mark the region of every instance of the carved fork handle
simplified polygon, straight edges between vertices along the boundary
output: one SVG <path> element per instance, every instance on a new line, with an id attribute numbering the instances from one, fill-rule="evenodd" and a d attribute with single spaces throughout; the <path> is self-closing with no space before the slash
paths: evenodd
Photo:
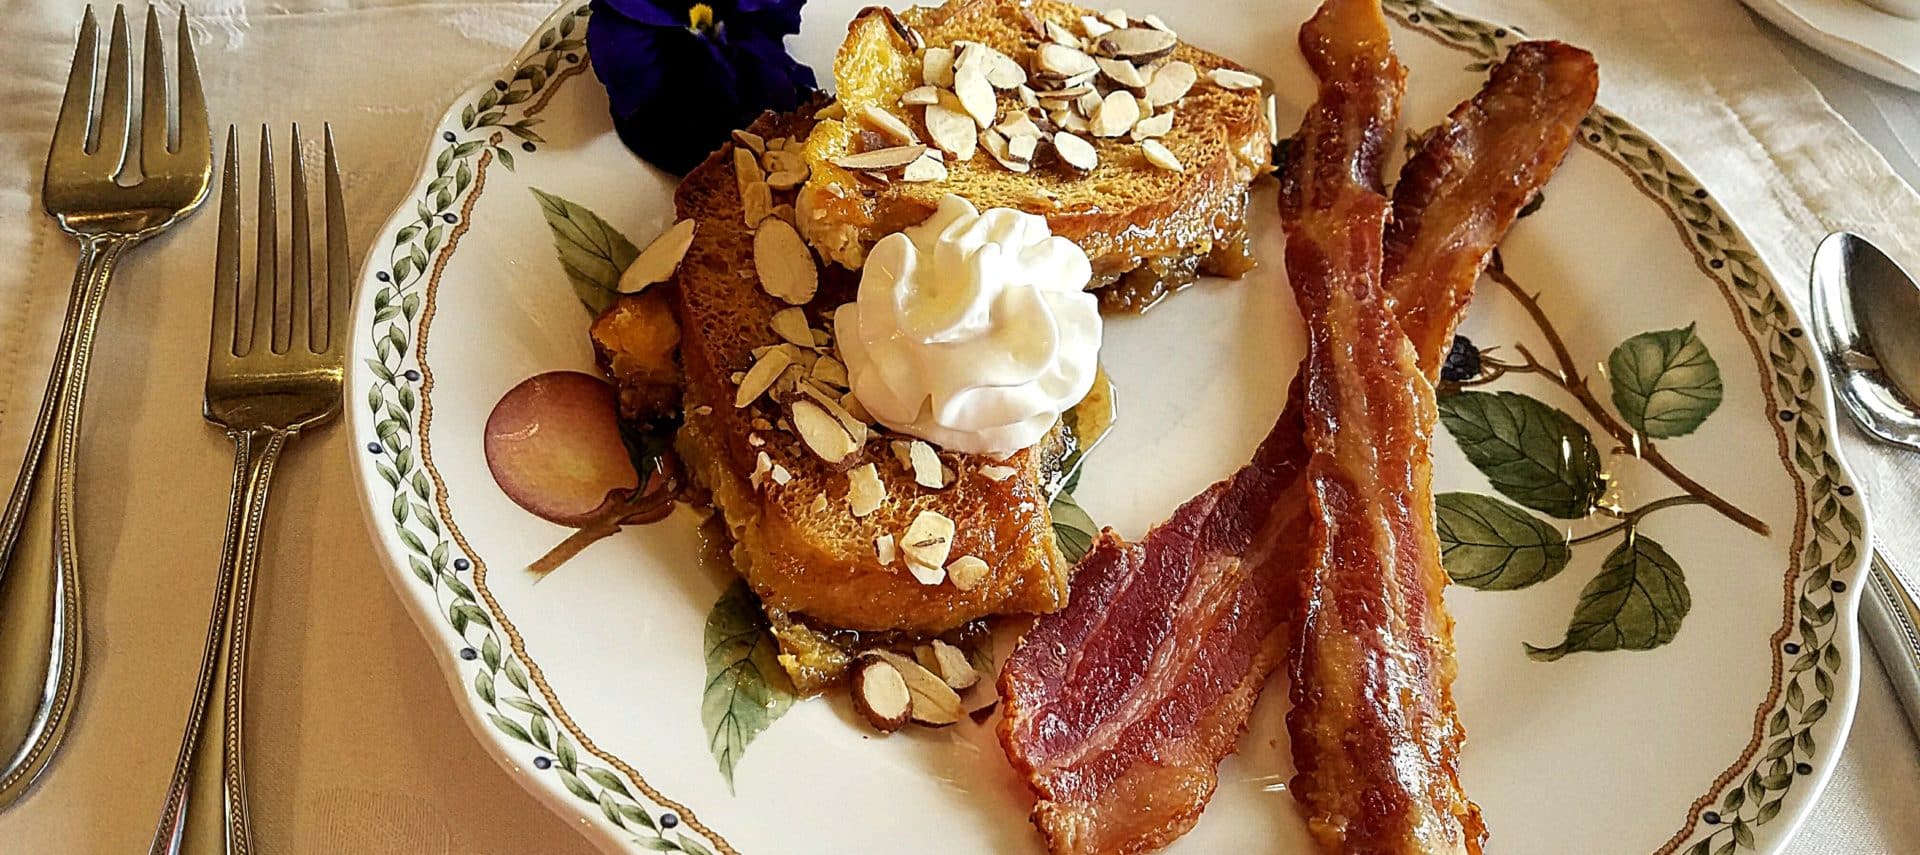
<path id="1" fill-rule="evenodd" d="M 0 526 L 0 762 L 0 810 L 10 806 L 23 795 L 49 763 L 63 738 L 82 674 L 83 624 L 74 515 L 79 434 L 89 362 L 100 309 L 119 256 L 134 240 L 117 236 L 83 237 L 63 331 L 31 438 Z M 40 475 L 51 469 L 53 483 L 48 490 L 40 482 Z"/>
<path id="2" fill-rule="evenodd" d="M 263 429 L 229 431 L 237 450 L 226 538 L 212 617 L 192 709 L 150 855 L 245 855 L 253 852 L 245 780 L 244 745 L 244 685 L 253 583 L 273 470 L 291 432 Z"/>

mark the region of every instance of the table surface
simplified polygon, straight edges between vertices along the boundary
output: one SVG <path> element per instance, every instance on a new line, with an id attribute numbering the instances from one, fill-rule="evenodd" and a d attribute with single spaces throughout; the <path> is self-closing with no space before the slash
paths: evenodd
<path id="1" fill-rule="evenodd" d="M 0 851 L 61 854 L 144 851 L 172 763 L 201 648 L 230 468 L 228 443 L 196 419 L 204 354 L 206 259 L 211 258 L 213 217 L 203 216 L 131 257 L 110 298 L 96 355 L 85 444 L 87 492 L 80 508 L 88 536 L 89 684 L 65 751 L 37 791 L 0 818 Z M 257 837 L 266 851 L 338 853 L 587 853 L 591 847 L 531 798 L 469 737 L 439 671 L 384 577 L 359 511 L 342 430 L 335 428 L 297 443 L 283 462 L 265 536 L 272 549 L 260 582 L 250 683 L 249 771 Z M 215 115 L 284 124 L 329 113 L 350 124 L 348 193 L 359 247 L 398 197 L 420 154 L 411 147 L 456 93 L 488 74 L 530 33 L 552 2 L 454 2 L 450 0 L 203 0 L 202 66 Z M 71 46 L 73 4 L 48 0 L 4 0 L 9 46 L 0 80 L 0 256 L 16 262 L 0 274 L 0 418 L 0 471 L 11 472 L 29 429 L 57 330 L 73 250 L 38 211 L 37 176 Z M 1920 853 L 1920 755 L 1877 664 L 1868 664 L 1854 735 L 1829 793 L 1791 852 L 1800 853 Z M 1766 28 L 1788 59 L 1909 183 L 1920 182 L 1920 97 L 1846 69 Z M 342 91 L 357 65 L 395 62 L 406 52 L 408 73 L 382 75 L 377 90 Z M 271 62 L 294 46 L 325 45 L 330 56 Z M 1730 26 L 1750 26 L 1731 0 L 1697 0 L 1724 3 Z M 271 100 L 241 102 L 235 92 L 275 93 Z"/>

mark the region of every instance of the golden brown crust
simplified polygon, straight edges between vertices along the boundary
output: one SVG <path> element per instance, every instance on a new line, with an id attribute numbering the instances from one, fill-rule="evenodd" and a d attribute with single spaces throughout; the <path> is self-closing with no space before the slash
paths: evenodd
<path id="1" fill-rule="evenodd" d="M 969 161 L 949 163 L 949 180 L 876 186 L 830 163 L 833 159 L 864 147 L 858 134 L 842 121 L 823 121 L 809 138 L 806 153 L 815 175 L 801 192 L 801 232 L 831 259 L 855 268 L 878 238 L 926 219 L 944 193 L 957 192 L 981 207 L 1010 207 L 1046 215 L 1054 232 L 1080 244 L 1093 262 L 1096 279 L 1113 279 L 1153 258 L 1199 256 L 1201 271 L 1236 277 L 1252 266 L 1214 252 L 1215 244 L 1232 238 L 1244 221 L 1239 215 L 1221 223 L 1221 211 L 1243 212 L 1245 188 L 1268 168 L 1272 139 L 1259 90 L 1228 90 L 1204 82 L 1211 69 L 1244 70 L 1240 65 L 1182 42 L 1173 57 L 1192 63 L 1203 77 L 1177 109 L 1174 128 L 1161 139 L 1186 167 L 1180 174 L 1151 167 L 1131 141 L 1094 140 L 1101 164 L 1083 176 L 1045 167 L 1024 175 L 1008 172 L 983 153 Z M 913 7 L 894 14 L 872 7 L 855 18 L 837 59 L 835 72 L 843 108 L 872 104 L 894 112 L 922 131 L 918 111 L 901 111 L 898 95 L 920 84 L 919 61 L 889 19 L 896 18 L 934 46 L 967 39 L 989 44 L 1024 62 L 1032 32 L 1027 13 L 1079 30 L 1079 18 L 1090 11 L 1058 0 L 1035 0 L 1025 5 L 1003 0 L 954 0 L 938 7 Z"/>
<path id="2" fill-rule="evenodd" d="M 1064 604 L 1068 568 L 1055 546 L 1041 476 L 1042 454 L 1030 448 L 1003 462 L 943 453 L 956 481 L 940 491 L 920 487 L 886 445 L 898 436 L 878 434 L 840 464 L 829 464 L 803 448 L 789 431 L 753 429 L 753 418 L 778 418 L 768 407 L 735 408 L 732 375 L 752 365 L 754 348 L 777 343 L 768 322 L 783 305 L 763 292 L 753 275 L 751 236 L 744 223 L 728 145 L 687 176 L 676 195 L 678 214 L 700 222 L 676 280 L 688 417 L 678 445 L 693 477 L 711 491 L 737 542 L 739 568 L 767 606 L 838 628 L 938 633 L 987 615 L 1043 613 Z M 988 579 L 970 591 L 918 582 L 899 561 L 883 566 L 876 556 L 875 539 L 884 534 L 899 535 L 922 510 L 937 510 L 957 525 L 951 557 L 977 555 L 989 564 Z M 848 510 L 846 469 L 874 463 L 887 490 L 888 500 L 872 515 L 855 519 Z M 813 124 L 810 107 L 800 114 L 763 117 L 752 129 L 765 137 L 802 137 Z M 749 483 L 761 452 L 792 473 L 791 483 L 761 490 Z M 826 282 L 810 313 L 836 306 L 849 295 L 847 283 Z M 1013 467 L 1017 474 L 997 482 L 977 471 L 983 461 Z M 748 442 L 755 434 L 767 441 L 758 448 Z"/>

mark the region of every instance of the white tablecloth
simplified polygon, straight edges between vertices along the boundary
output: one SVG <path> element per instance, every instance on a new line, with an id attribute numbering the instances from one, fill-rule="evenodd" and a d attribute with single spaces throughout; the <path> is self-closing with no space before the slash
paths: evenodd
<path id="1" fill-rule="evenodd" d="M 89 685 L 65 750 L 38 790 L 0 818 L 0 853 L 144 852 L 177 745 L 209 606 L 231 457 L 225 440 L 198 420 L 214 218 L 206 214 L 131 256 L 105 308 L 83 444 L 87 489 L 81 507 L 88 589 Z M 296 445 L 282 466 L 258 601 L 251 686 L 250 777 L 257 835 L 269 853 L 586 853 L 590 848 L 519 789 L 468 736 L 444 684 L 379 568 L 355 503 L 341 429 Z M 1920 222 L 1920 199 L 1894 173 L 1920 180 L 1920 97 L 1869 80 L 1764 32 L 1733 0 L 1616 0 L 1600 9 L 1590 0 L 1458 0 L 1461 7 L 1594 48 L 1606 70 L 1602 100 L 1667 143 L 1739 217 L 1792 291 L 1816 239 L 1832 227 L 1865 230 L 1920 269 L 1920 245 L 1901 234 Z M 454 94 L 491 73 L 553 4 L 454 0 L 201 0 L 200 60 L 216 122 L 334 122 L 344 151 L 356 246 L 363 247 L 417 168 L 419 142 Z M 11 473 L 29 430 L 57 332 L 74 254 L 38 207 L 39 173 L 70 53 L 79 4 L 62 0 L 0 2 L 8 49 L 0 60 L 0 259 L 0 404 L 0 472 Z M 1920 754 L 1876 664 L 1869 665 L 1856 724 L 1835 780 L 1792 852 L 1816 855 L 1920 853 Z M 1867 451 L 1856 435 L 1848 447 L 1865 480 L 1890 552 L 1920 559 L 1919 458 Z M 1829 106 L 1829 101 L 1871 138 L 1871 148 Z"/>

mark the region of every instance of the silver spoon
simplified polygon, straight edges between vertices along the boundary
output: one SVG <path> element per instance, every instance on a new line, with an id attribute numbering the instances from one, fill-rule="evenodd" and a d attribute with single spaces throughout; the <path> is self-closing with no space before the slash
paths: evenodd
<path id="1" fill-rule="evenodd" d="M 1859 235 L 1843 232 L 1828 235 L 1815 250 L 1811 278 L 1815 339 L 1824 355 L 1838 396 L 1857 424 L 1870 434 L 1884 441 L 1920 451 L 1920 383 L 1920 285 L 1887 255 Z M 1920 734 L 1920 596 L 1901 581 L 1875 550 L 1861 624 L 1887 669 L 1916 734 Z"/>

